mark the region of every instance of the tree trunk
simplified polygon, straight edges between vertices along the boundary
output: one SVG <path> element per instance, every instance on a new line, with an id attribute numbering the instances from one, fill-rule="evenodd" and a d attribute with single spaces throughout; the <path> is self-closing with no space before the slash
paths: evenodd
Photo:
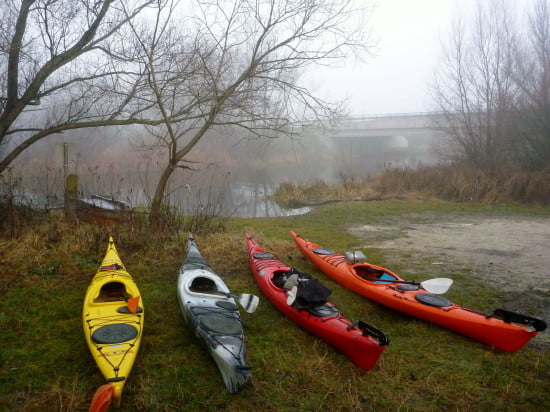
<path id="1" fill-rule="evenodd" d="M 176 167 L 171 163 L 164 169 L 158 183 L 156 187 L 155 193 L 151 205 L 151 209 L 149 215 L 149 223 L 151 228 L 159 228 L 161 224 L 161 209 L 163 202 L 164 198 L 164 194 L 170 178 L 172 174 Z"/>

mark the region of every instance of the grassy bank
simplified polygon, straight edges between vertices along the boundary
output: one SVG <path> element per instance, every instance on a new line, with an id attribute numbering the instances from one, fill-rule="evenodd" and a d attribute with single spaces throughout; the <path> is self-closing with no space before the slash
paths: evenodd
<path id="1" fill-rule="evenodd" d="M 548 410 L 548 382 L 550 367 L 550 349 L 537 343 L 538 337 L 517 353 L 504 353 L 449 331 L 389 310 L 368 301 L 334 283 L 301 257 L 287 232 L 293 230 L 321 244 L 342 252 L 356 247 L 358 240 L 345 230 L 355 224 L 373 224 L 384 217 L 415 213 L 505 215 L 550 215 L 549 208 L 509 206 L 492 206 L 440 201 L 392 201 L 334 203 L 320 207 L 308 215 L 284 218 L 230 219 L 225 233 L 196 236 L 198 247 L 234 293 L 250 292 L 260 296 L 261 302 L 256 314 L 242 313 L 247 343 L 249 365 L 253 366 L 253 383 L 234 396 L 227 393 L 212 360 L 184 324 L 177 305 L 175 281 L 184 250 L 186 233 L 175 235 L 156 235 L 133 231 L 127 228 L 99 228 L 84 224 L 73 226 L 60 222 L 43 222 L 33 229 L 25 228 L 19 240 L 0 240 L 0 383 L 0 410 L 43 410 L 86 411 L 94 390 L 104 382 L 85 345 L 81 325 L 81 306 L 85 291 L 103 256 L 109 235 L 114 236 L 120 256 L 142 291 L 146 316 L 142 348 L 123 394 L 122 411 L 226 410 L 309 411 L 405 410 L 428 411 L 453 410 Z M 372 371 L 363 371 L 322 341 L 306 333 L 281 315 L 261 295 L 248 268 L 244 232 L 251 234 L 266 248 L 291 265 L 309 272 L 332 289 L 331 301 L 352 321 L 364 320 L 388 333 L 393 341 Z M 474 309 L 490 312 L 507 294 L 470 279 L 451 289 L 447 297 Z M 396 269 L 407 279 L 421 280 L 397 262 L 388 261 L 384 250 L 365 250 L 371 261 Z M 449 273 L 450 277 L 467 278 L 466 273 Z"/>

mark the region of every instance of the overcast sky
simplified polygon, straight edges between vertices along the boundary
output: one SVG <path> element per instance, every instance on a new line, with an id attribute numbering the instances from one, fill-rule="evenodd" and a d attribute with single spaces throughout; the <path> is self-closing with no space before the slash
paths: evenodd
<path id="1" fill-rule="evenodd" d="M 447 37 L 455 14 L 462 13 L 477 0 L 375 0 L 377 5 L 370 22 L 373 37 L 379 40 L 374 56 L 367 57 L 363 63 L 349 63 L 345 68 L 324 70 L 317 75 L 318 80 L 314 83 L 322 97 L 347 98 L 351 115 L 421 112 L 430 110 L 430 100 L 428 92 L 428 84 L 433 74 L 441 49 L 441 41 Z"/>

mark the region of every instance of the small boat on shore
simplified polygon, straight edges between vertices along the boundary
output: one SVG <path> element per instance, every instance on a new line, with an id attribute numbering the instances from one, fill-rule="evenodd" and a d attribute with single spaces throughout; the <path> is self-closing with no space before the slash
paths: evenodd
<path id="1" fill-rule="evenodd" d="M 512 352 L 521 348 L 540 332 L 546 329 L 546 321 L 503 309 L 495 309 L 492 314 L 485 315 L 463 307 L 423 288 L 422 283 L 406 281 L 388 269 L 356 259 L 356 252 L 349 252 L 343 255 L 307 240 L 293 232 L 291 232 L 297 246 L 301 253 L 324 273 L 345 287 L 371 300 L 403 313 L 434 323 L 467 336 L 504 351 Z"/>
<path id="2" fill-rule="evenodd" d="M 79 219 L 92 223 L 107 225 L 113 225 L 130 222 L 134 214 L 132 208 L 128 203 L 97 195 L 92 195 L 91 197 L 79 199 L 76 200 L 76 214 Z"/>
<path id="3" fill-rule="evenodd" d="M 241 319 L 236 300 L 250 313 L 256 309 L 259 300 L 255 295 L 243 294 L 238 296 L 232 295 L 220 276 L 213 271 L 201 254 L 192 235 L 189 235 L 186 254 L 177 279 L 177 292 L 180 308 L 186 323 L 192 327 L 194 335 L 203 343 L 214 360 L 221 374 L 227 390 L 232 394 L 236 394 L 242 387 L 250 382 L 252 377 L 250 371 L 251 367 L 246 364 L 246 351 L 244 334 Z"/>
<path id="4" fill-rule="evenodd" d="M 366 323 L 361 321 L 355 324 L 346 319 L 327 298 L 330 290 L 308 275 L 283 263 L 261 247 L 252 237 L 246 235 L 250 266 L 255 278 L 264 294 L 277 309 L 292 321 L 313 335 L 322 339 L 350 358 L 355 364 L 363 369 L 368 370 L 374 366 L 390 342 L 387 335 Z M 291 286 L 294 282 L 296 289 Z"/>

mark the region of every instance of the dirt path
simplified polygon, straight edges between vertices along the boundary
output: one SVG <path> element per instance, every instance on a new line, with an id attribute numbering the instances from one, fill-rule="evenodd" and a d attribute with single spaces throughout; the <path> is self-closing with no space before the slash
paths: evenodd
<path id="1" fill-rule="evenodd" d="M 386 220 L 378 225 L 355 227 L 350 231 L 365 241 L 365 246 L 387 249 L 393 252 L 422 252 L 423 258 L 430 257 L 434 264 L 467 266 L 478 276 L 486 281 L 497 283 L 502 290 L 524 291 L 534 289 L 545 291 L 550 291 L 550 218 L 498 217 L 463 216 L 422 214 L 406 216 Z"/>

